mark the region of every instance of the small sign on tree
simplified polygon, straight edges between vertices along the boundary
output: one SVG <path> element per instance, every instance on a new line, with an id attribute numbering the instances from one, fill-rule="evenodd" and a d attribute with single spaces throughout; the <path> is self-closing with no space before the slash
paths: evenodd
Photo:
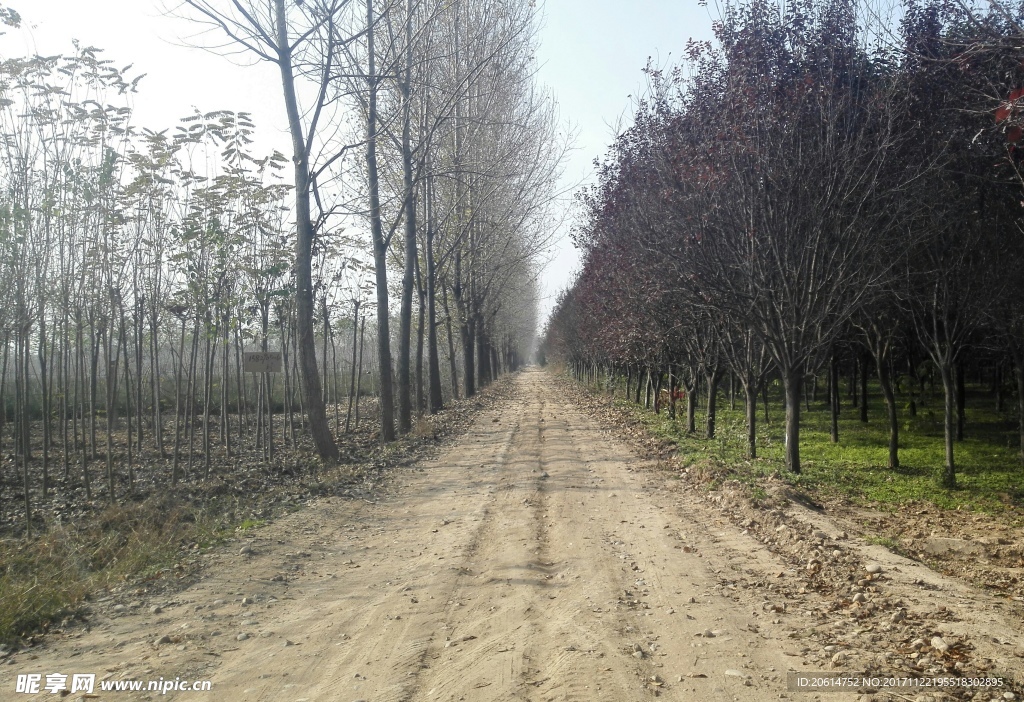
<path id="1" fill-rule="evenodd" d="M 243 352 L 243 369 L 245 372 L 258 373 L 276 373 L 281 372 L 282 366 L 282 355 L 280 351 L 261 352 Z"/>

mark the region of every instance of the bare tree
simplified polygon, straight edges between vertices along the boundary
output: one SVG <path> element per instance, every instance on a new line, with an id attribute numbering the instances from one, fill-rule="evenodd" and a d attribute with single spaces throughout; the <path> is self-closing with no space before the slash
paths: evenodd
<path id="1" fill-rule="evenodd" d="M 323 226 L 328 213 L 321 211 L 315 222 L 312 214 L 313 185 L 347 150 L 346 146 L 327 146 L 319 139 L 319 129 L 334 100 L 329 89 L 334 75 L 334 62 L 342 44 L 354 37 L 341 38 L 341 19 L 350 0 L 315 0 L 304 3 L 286 4 L 285 0 L 232 0 L 220 4 L 204 0 L 185 0 L 175 11 L 224 34 L 229 42 L 222 49 L 245 52 L 279 67 L 283 95 L 291 139 L 297 231 L 294 262 L 296 314 L 299 361 L 311 433 L 320 457 L 329 462 L 337 461 L 339 453 L 329 426 L 316 357 L 312 268 L 312 248 L 319 227 Z M 304 110 L 300 105 L 300 90 L 296 81 L 307 83 L 313 102 Z"/>

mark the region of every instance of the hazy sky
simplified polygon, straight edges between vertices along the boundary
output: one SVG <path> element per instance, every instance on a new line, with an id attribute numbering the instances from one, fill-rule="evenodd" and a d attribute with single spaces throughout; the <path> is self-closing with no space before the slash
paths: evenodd
<path id="1" fill-rule="evenodd" d="M 22 14 L 25 28 L 0 37 L 0 55 L 13 56 L 33 52 L 51 54 L 71 51 L 71 39 L 100 48 L 119 66 L 133 65 L 133 74 L 146 73 L 135 99 L 135 124 L 156 129 L 166 128 L 193 111 L 193 106 L 204 112 L 221 109 L 252 112 L 258 131 L 284 151 L 287 147 L 283 110 L 275 70 L 269 65 L 239 66 L 222 57 L 183 45 L 193 30 L 186 22 L 163 16 L 159 0 L 3 0 Z M 540 47 L 540 78 L 557 96 L 562 119 L 578 133 L 576 148 L 567 164 L 563 188 L 590 178 L 593 160 L 601 156 L 612 139 L 614 126 L 631 114 L 632 97 L 642 93 L 645 82 L 642 70 L 650 57 L 662 67 L 678 58 L 689 37 L 708 38 L 712 20 L 696 0 L 546 0 L 542 5 L 545 18 Z M 559 290 L 568 283 L 579 259 L 567 236 L 571 219 L 562 230 L 563 237 L 550 253 L 551 261 L 544 273 L 542 311 L 545 316 Z"/>

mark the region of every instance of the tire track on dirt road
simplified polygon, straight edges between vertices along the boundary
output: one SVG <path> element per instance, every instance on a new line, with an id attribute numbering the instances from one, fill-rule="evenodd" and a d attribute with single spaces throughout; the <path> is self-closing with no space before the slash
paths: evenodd
<path id="1" fill-rule="evenodd" d="M 635 702 L 656 696 L 671 700 L 775 700 L 796 695 L 786 690 L 787 670 L 821 670 L 822 663 L 799 637 L 820 624 L 834 599 L 799 587 L 793 564 L 686 491 L 663 489 L 666 479 L 564 397 L 552 393 L 550 375 L 529 369 L 515 379 L 513 396 L 486 410 L 458 441 L 434 458 L 395 472 L 393 488 L 375 503 L 331 497 L 268 525 L 252 539 L 253 554 L 211 552 L 208 576 L 167 603 L 160 614 L 97 618 L 90 632 L 40 651 L 33 665 L 42 670 L 73 667 L 131 679 L 184 676 L 211 679 L 216 697 L 232 701 L 277 702 L 580 701 Z M 207 700 L 210 693 L 171 693 L 151 699 Z M 875 635 L 849 619 L 850 637 Z M 14 682 L 7 670 L 0 672 L 0 690 Z"/>

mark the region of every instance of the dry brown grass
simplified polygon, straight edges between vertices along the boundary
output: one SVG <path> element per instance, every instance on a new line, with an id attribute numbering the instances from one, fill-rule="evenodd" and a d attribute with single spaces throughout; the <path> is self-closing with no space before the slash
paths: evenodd
<path id="1" fill-rule="evenodd" d="M 71 525 L 55 526 L 31 540 L 11 540 L 0 542 L 0 642 L 11 642 L 75 615 L 90 592 L 128 579 L 145 577 L 173 564 L 183 545 L 209 540 L 216 533 L 211 520 L 192 508 L 180 505 L 167 498 L 156 498 L 135 504 L 111 506 L 82 528 Z"/>

